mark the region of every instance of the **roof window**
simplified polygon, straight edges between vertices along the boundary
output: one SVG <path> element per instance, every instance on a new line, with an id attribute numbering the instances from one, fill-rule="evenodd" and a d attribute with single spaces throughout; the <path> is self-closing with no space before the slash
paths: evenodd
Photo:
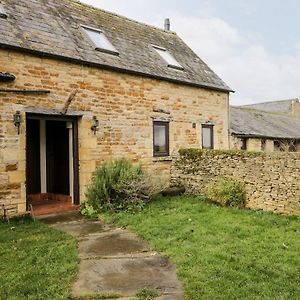
<path id="1" fill-rule="evenodd" d="M 4 9 L 3 5 L 0 3 L 0 18 L 7 18 L 7 14 Z"/>
<path id="2" fill-rule="evenodd" d="M 169 67 L 181 70 L 183 70 L 183 68 L 176 60 L 166 49 L 159 46 L 153 45 L 152 46 L 161 57 L 167 62 L 168 66 Z"/>
<path id="3" fill-rule="evenodd" d="M 101 30 L 85 26 L 81 26 L 83 30 L 88 37 L 93 43 L 96 46 L 95 49 L 96 50 L 107 53 L 116 55 L 120 55 L 119 54 L 115 47 L 109 41 Z"/>

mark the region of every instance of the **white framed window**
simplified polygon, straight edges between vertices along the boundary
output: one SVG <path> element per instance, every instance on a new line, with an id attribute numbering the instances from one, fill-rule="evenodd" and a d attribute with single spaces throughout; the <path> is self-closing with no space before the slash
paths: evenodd
<path id="1" fill-rule="evenodd" d="M 105 35 L 100 29 L 96 29 L 91 27 L 86 27 L 88 26 L 81 25 L 81 27 L 84 32 L 87 36 L 93 43 L 95 46 L 95 50 L 97 50 L 111 54 L 117 55 L 119 54 L 115 47 L 112 45 Z"/>
<path id="2" fill-rule="evenodd" d="M 152 46 L 155 50 L 168 65 L 168 67 L 174 68 L 176 69 L 183 70 L 183 68 L 171 54 L 164 48 L 159 46 L 153 45 Z"/>
<path id="3" fill-rule="evenodd" d="M 202 148 L 205 149 L 214 149 L 214 125 L 210 123 L 205 123 L 207 124 L 202 124 Z"/>
<path id="4" fill-rule="evenodd" d="M 7 15 L 4 8 L 2 4 L 0 2 L 0 18 L 7 18 Z"/>
<path id="5" fill-rule="evenodd" d="M 158 157 L 169 156 L 169 122 L 158 121 L 154 121 L 153 124 L 153 153 L 154 157 Z"/>

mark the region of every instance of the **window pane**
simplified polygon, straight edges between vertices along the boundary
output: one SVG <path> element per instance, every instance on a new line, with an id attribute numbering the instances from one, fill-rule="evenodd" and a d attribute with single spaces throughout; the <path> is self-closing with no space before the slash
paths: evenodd
<path id="1" fill-rule="evenodd" d="M 102 32 L 90 29 L 84 28 L 83 28 L 86 33 L 96 46 L 98 48 L 108 50 L 114 52 L 118 52 L 105 36 Z"/>
<path id="2" fill-rule="evenodd" d="M 182 68 L 182 67 L 168 51 L 162 49 L 156 48 L 154 46 L 154 48 L 158 53 L 168 64 L 168 65 L 173 66 L 180 68 Z"/>
<path id="3" fill-rule="evenodd" d="M 211 149 L 213 144 L 212 143 L 212 132 L 213 128 L 211 127 L 202 127 L 202 141 L 203 145 L 202 146 L 203 148 L 207 148 Z"/>
<path id="4" fill-rule="evenodd" d="M 157 154 L 165 154 L 168 152 L 167 145 L 167 135 L 166 131 L 167 127 L 165 124 L 154 124 L 154 152 Z"/>

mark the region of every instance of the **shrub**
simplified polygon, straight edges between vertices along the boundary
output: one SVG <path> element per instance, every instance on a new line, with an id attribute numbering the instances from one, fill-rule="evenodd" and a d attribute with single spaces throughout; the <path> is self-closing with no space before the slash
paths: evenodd
<path id="1" fill-rule="evenodd" d="M 98 211 L 95 210 L 92 205 L 89 204 L 87 200 L 86 202 L 83 202 L 80 207 L 80 213 L 88 218 L 96 218 L 98 214 Z"/>
<path id="2" fill-rule="evenodd" d="M 240 208 L 245 207 L 246 201 L 246 194 L 244 186 L 239 182 L 235 180 L 233 180 L 221 178 L 218 182 L 208 187 L 208 195 L 211 200 L 224 206 L 238 207 Z"/>
<path id="3" fill-rule="evenodd" d="M 155 193 L 159 192 L 158 188 L 154 184 L 154 182 L 143 173 L 140 165 L 134 165 L 129 161 L 125 159 L 118 159 L 106 162 L 97 168 L 94 174 L 92 181 L 87 190 L 86 197 L 87 195 L 87 202 L 85 205 L 91 206 L 96 212 L 113 211 L 132 211 L 134 212 L 142 209 L 146 203 L 150 201 Z"/>

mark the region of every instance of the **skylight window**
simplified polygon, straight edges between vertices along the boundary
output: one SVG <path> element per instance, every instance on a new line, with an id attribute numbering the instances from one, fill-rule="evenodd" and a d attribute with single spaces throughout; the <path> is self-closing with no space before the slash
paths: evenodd
<path id="1" fill-rule="evenodd" d="M 169 52 L 164 48 L 158 46 L 152 45 L 153 47 L 162 58 L 167 62 L 168 66 L 169 67 L 181 70 L 183 70 L 183 68 Z"/>
<path id="2" fill-rule="evenodd" d="M 0 18 L 7 18 L 7 15 L 2 4 L 0 2 Z"/>
<path id="3" fill-rule="evenodd" d="M 111 54 L 117 55 L 119 54 L 115 47 L 109 41 L 101 30 L 96 29 L 84 26 L 82 26 L 82 28 L 85 33 L 88 37 L 93 43 L 96 47 L 94 48 L 97 50 Z"/>

